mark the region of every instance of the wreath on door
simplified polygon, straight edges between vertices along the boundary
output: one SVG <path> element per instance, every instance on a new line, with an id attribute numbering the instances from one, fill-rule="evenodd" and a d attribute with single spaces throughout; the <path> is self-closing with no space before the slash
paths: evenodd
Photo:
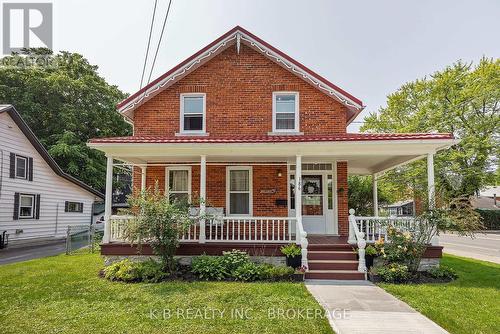
<path id="1" fill-rule="evenodd" d="M 308 181 L 303 185 L 304 193 L 310 195 L 314 194 L 318 194 L 320 191 L 319 186 L 316 182 L 310 181 Z"/>

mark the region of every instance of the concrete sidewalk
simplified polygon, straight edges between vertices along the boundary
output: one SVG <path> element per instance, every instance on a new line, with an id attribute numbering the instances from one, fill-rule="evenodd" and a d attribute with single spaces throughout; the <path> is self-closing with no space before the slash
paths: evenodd
<path id="1" fill-rule="evenodd" d="M 335 280 L 329 281 L 309 280 L 305 282 L 307 288 L 316 299 L 332 316 L 329 320 L 332 327 L 337 334 L 354 334 L 368 333 L 401 334 L 405 333 L 420 334 L 442 334 L 448 332 L 400 300 L 368 281 L 347 281 Z M 346 317 L 340 316 L 345 309 Z"/>

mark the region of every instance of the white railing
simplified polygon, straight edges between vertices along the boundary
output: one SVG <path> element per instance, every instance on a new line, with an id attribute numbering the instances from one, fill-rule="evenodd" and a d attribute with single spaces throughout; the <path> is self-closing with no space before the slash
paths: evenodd
<path id="1" fill-rule="evenodd" d="M 359 230 L 365 234 L 367 242 L 372 243 L 382 238 L 386 241 L 390 241 L 387 234 L 387 228 L 390 226 L 400 231 L 407 232 L 405 231 L 413 232 L 415 229 L 415 219 L 412 217 L 354 217 Z"/>
<path id="2" fill-rule="evenodd" d="M 277 243 L 284 243 L 295 242 L 295 234 L 292 234 L 293 230 L 293 223 L 296 218 L 286 217 L 224 217 L 221 219 L 208 219 L 206 222 L 206 242 L 240 242 Z"/>
<path id="3" fill-rule="evenodd" d="M 308 270 L 308 258 L 307 260 L 308 254 L 308 247 L 307 232 L 304 230 L 302 222 L 302 218 L 301 217 L 298 219 L 296 219 L 296 243 L 300 245 L 301 247 L 301 262 L 302 266 Z"/>
<path id="4" fill-rule="evenodd" d="M 205 219 L 205 242 L 225 242 L 248 243 L 290 243 L 294 242 L 302 245 L 305 239 L 305 248 L 307 248 L 307 243 L 306 234 L 301 224 L 296 224 L 296 217 L 222 217 L 219 219 Z M 111 231 L 110 242 L 121 242 L 125 241 L 125 233 L 126 227 L 134 217 L 130 216 L 119 216 L 115 215 L 110 217 Z M 197 220 L 179 238 L 181 242 L 198 242 L 200 235 L 200 222 Z M 302 237 L 296 238 L 297 232 Z"/>
<path id="5" fill-rule="evenodd" d="M 365 248 L 366 246 L 365 233 L 360 230 L 356 221 L 356 217 L 354 216 L 355 210 L 350 208 L 349 213 L 349 234 L 348 243 L 357 244 L 358 248 L 358 271 L 366 274 L 367 270 L 365 258 Z"/>
<path id="6" fill-rule="evenodd" d="M 133 216 L 128 216 L 112 215 L 110 218 L 110 242 L 126 241 L 124 236 L 125 232 L 127 226 L 133 218 Z"/>

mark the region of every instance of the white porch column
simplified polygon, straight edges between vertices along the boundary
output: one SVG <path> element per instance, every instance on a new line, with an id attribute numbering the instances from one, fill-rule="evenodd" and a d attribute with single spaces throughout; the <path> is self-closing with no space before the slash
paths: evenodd
<path id="1" fill-rule="evenodd" d="M 296 156 L 295 173 L 295 204 L 296 224 L 297 228 L 296 229 L 296 233 L 297 242 L 300 242 L 301 237 L 300 232 L 299 226 L 301 226 L 302 222 L 302 167 L 302 156 L 298 155 Z"/>
<path id="2" fill-rule="evenodd" d="M 434 167 L 434 153 L 429 153 L 427 156 L 427 167 L 428 189 L 428 193 L 429 209 L 433 209 L 435 205 L 435 188 Z"/>
<path id="3" fill-rule="evenodd" d="M 199 243 L 205 243 L 205 221 L 204 217 L 206 212 L 206 155 L 202 155 L 200 158 L 200 216 L 202 216 L 202 219 L 200 219 L 199 238 Z"/>
<path id="4" fill-rule="evenodd" d="M 145 191 L 146 189 L 146 166 L 142 166 L 141 169 L 141 192 Z"/>
<path id="5" fill-rule="evenodd" d="M 373 208 L 374 216 L 377 217 L 378 217 L 379 213 L 378 202 L 378 185 L 377 174 L 375 173 L 373 175 L 372 173 L 372 178 L 373 198 Z"/>
<path id="6" fill-rule="evenodd" d="M 112 194 L 113 172 L 113 157 L 107 154 L 106 184 L 105 195 L 105 211 L 104 216 L 105 220 L 103 240 L 103 243 L 109 243 L 111 234 L 111 225 L 110 218 L 112 214 Z"/>

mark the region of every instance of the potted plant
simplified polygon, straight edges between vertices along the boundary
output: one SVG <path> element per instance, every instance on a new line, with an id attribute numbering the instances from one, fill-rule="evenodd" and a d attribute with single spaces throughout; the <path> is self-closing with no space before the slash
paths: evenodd
<path id="1" fill-rule="evenodd" d="M 301 266 L 301 259 L 302 261 L 301 253 L 301 249 L 298 245 L 294 244 L 287 244 L 289 245 L 282 246 L 280 250 L 286 257 L 286 265 L 291 267 L 293 268 L 297 268 Z"/>
<path id="2" fill-rule="evenodd" d="M 374 259 L 378 256 L 379 252 L 374 246 L 370 245 L 368 245 L 365 249 L 365 262 L 367 269 L 371 269 L 369 268 L 373 267 L 374 261 Z M 354 250 L 356 253 L 356 257 L 359 262 L 359 252 L 357 248 Z"/>
<path id="3" fill-rule="evenodd" d="M 307 271 L 307 267 L 305 266 L 301 266 L 297 268 L 296 268 L 294 273 L 293 276 L 293 280 L 296 281 L 304 281 L 305 273 Z"/>

